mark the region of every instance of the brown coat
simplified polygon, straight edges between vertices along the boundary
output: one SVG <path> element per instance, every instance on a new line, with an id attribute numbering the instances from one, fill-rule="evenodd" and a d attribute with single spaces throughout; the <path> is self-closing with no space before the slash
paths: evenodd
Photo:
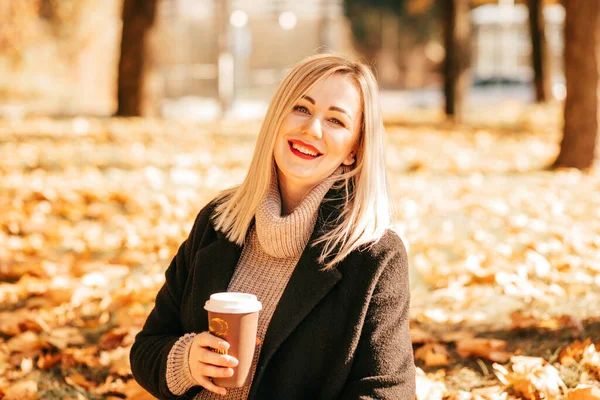
<path id="1" fill-rule="evenodd" d="M 321 271 L 323 265 L 316 261 L 321 248 L 309 245 L 321 232 L 322 225 L 336 210 L 322 203 L 316 228 L 293 273 L 272 318 L 265 337 L 250 394 L 248 399 L 324 399 L 390 399 L 411 400 L 415 399 L 415 370 L 409 330 L 408 315 L 410 297 L 407 256 L 402 241 L 390 230 L 373 246 L 353 252 L 333 270 Z M 207 314 L 202 306 L 212 293 L 226 291 L 241 253 L 241 247 L 229 241 L 222 233 L 215 230 L 210 218 L 214 205 L 210 204 L 199 213 L 188 239 L 183 243 L 166 272 L 166 282 L 158 294 L 155 306 L 133 346 L 130 357 L 133 374 L 136 380 L 151 393 L 162 399 L 178 398 L 168 391 L 165 377 L 168 352 L 177 339 L 185 333 L 208 331 Z M 194 387 L 182 398 L 191 398 L 202 388 Z"/>

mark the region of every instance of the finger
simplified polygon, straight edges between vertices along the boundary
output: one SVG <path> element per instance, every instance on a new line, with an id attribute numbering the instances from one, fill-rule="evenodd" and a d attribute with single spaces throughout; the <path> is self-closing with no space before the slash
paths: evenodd
<path id="1" fill-rule="evenodd" d="M 208 347 L 226 352 L 230 346 L 228 342 L 207 332 L 203 332 L 197 335 L 198 339 L 198 344 L 202 347 Z"/>
<path id="2" fill-rule="evenodd" d="M 199 362 L 200 361 L 206 364 L 211 364 L 216 366 L 227 367 L 235 367 L 238 365 L 238 361 L 235 357 L 228 355 L 220 354 L 206 348 L 201 348 L 198 353 Z"/>
<path id="3" fill-rule="evenodd" d="M 233 368 L 225 368 L 199 362 L 198 371 L 202 376 L 214 378 L 227 378 L 233 376 L 234 372 Z"/>
<path id="4" fill-rule="evenodd" d="M 227 392 L 225 388 L 215 385 L 211 380 L 204 376 L 200 378 L 198 383 L 207 390 L 223 396 L 225 396 Z"/>

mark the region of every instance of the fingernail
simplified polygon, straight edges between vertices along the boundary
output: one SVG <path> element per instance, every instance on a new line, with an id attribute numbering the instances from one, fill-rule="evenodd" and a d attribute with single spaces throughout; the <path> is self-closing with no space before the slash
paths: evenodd
<path id="1" fill-rule="evenodd" d="M 228 342 L 220 342 L 219 345 L 220 346 L 224 348 L 225 349 L 229 349 L 230 346 Z"/>

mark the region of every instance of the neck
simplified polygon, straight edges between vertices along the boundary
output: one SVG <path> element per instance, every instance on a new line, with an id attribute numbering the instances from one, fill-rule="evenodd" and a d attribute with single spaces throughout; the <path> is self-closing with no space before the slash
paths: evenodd
<path id="1" fill-rule="evenodd" d="M 304 186 L 295 184 L 287 180 L 280 174 L 278 174 L 279 182 L 279 189 L 281 197 L 282 209 L 281 207 L 282 216 L 291 214 L 297 207 L 301 203 L 305 196 L 311 189 L 311 187 Z"/>

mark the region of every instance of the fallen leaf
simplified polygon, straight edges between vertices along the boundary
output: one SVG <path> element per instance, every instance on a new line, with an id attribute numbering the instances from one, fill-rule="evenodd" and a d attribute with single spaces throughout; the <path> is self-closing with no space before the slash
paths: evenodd
<path id="1" fill-rule="evenodd" d="M 539 322 L 538 318 L 528 313 L 525 313 L 521 311 L 515 311 L 510 314 L 511 322 L 511 329 L 515 330 L 522 329 L 532 328 L 537 326 Z"/>
<path id="2" fill-rule="evenodd" d="M 60 353 L 45 353 L 47 354 L 42 354 L 38 359 L 36 364 L 39 369 L 46 370 L 51 368 L 60 363 L 62 359 L 62 354 Z"/>
<path id="3" fill-rule="evenodd" d="M 550 399 L 556 399 L 562 394 L 567 392 L 567 389 L 559 374 L 558 370 L 543 359 L 538 357 L 514 356 L 510 358 L 511 364 L 509 370 L 498 364 L 494 364 L 494 371 L 497 377 L 504 383 L 511 386 L 514 391 L 519 395 L 528 400 Z"/>
<path id="4" fill-rule="evenodd" d="M 447 392 L 446 386 L 443 382 L 434 380 L 430 378 L 418 367 L 416 370 L 416 400 L 442 400 L 445 396 Z"/>
<path id="5" fill-rule="evenodd" d="M 575 341 L 560 351 L 558 358 L 558 360 L 561 364 L 566 365 L 574 363 L 580 361 L 586 348 L 593 344 L 589 338 L 582 342 L 578 340 Z"/>
<path id="6" fill-rule="evenodd" d="M 548 329 L 555 330 L 570 328 L 577 332 L 583 332 L 583 327 L 581 321 L 577 318 L 573 316 L 569 315 L 560 315 L 562 316 L 552 318 L 545 320 L 540 321 L 538 324 L 539 327 Z"/>
<path id="7" fill-rule="evenodd" d="M 598 387 L 587 385 L 580 385 L 575 388 L 569 390 L 568 395 L 568 400 L 600 400 L 600 387 Z"/>
<path id="8" fill-rule="evenodd" d="M 128 400 L 155 400 L 155 398 L 151 395 L 137 383 L 134 379 L 131 379 L 126 382 L 127 383 L 122 393 L 126 395 Z"/>
<path id="9" fill-rule="evenodd" d="M 411 341 L 414 344 L 421 344 L 429 342 L 435 341 L 434 337 L 431 333 L 416 327 L 411 327 L 410 329 Z"/>
<path id="10" fill-rule="evenodd" d="M 86 390 L 90 390 L 92 388 L 96 386 L 96 384 L 95 383 L 88 380 L 82 374 L 76 373 L 72 373 L 69 375 L 64 377 L 66 383 L 67 382 L 70 386 L 80 387 Z"/>
<path id="11" fill-rule="evenodd" d="M 440 341 L 446 343 L 457 342 L 461 341 L 470 340 L 474 337 L 474 333 L 470 331 L 459 330 L 457 331 L 447 332 L 440 334 Z"/>
<path id="12" fill-rule="evenodd" d="M 7 341 L 6 345 L 8 350 L 13 353 L 20 353 L 26 356 L 29 355 L 36 355 L 43 349 L 48 349 L 50 348 L 49 344 L 45 341 L 39 338 L 39 336 L 33 332 L 27 331 L 12 338 Z"/>
<path id="13" fill-rule="evenodd" d="M 417 349 L 414 355 L 415 359 L 424 361 L 426 367 L 436 367 L 445 366 L 449 364 L 449 355 L 447 350 L 444 345 L 437 343 L 427 343 L 418 349 Z"/>
<path id="14" fill-rule="evenodd" d="M 79 330 L 75 328 L 71 327 L 61 327 L 52 330 L 47 338 L 48 342 L 59 349 L 63 350 L 70 346 L 77 346 L 82 345 L 86 343 L 85 339 Z"/>
<path id="15" fill-rule="evenodd" d="M 581 365 L 585 367 L 589 372 L 595 376 L 596 380 L 600 380 L 600 351 L 596 350 L 595 344 L 590 344 L 584 351 L 581 360 Z"/>
<path id="16" fill-rule="evenodd" d="M 456 352 L 462 357 L 476 356 L 497 362 L 504 363 L 510 359 L 511 353 L 503 351 L 507 345 L 506 341 L 495 339 L 475 338 L 461 340 L 456 343 Z"/>
<path id="17" fill-rule="evenodd" d="M 110 372 L 120 376 L 127 376 L 132 374 L 131 369 L 129 357 L 130 352 L 130 348 L 117 347 L 116 349 L 107 351 L 103 351 L 100 353 L 99 360 L 100 364 L 106 367 L 108 367 Z"/>
<path id="18" fill-rule="evenodd" d="M 24 380 L 14 384 L 6 391 L 4 396 L 1 400 L 35 400 L 39 397 L 37 396 L 38 388 L 37 383 L 33 380 Z"/>
<path id="19" fill-rule="evenodd" d="M 71 368 L 77 365 L 84 365 L 91 368 L 97 368 L 102 365 L 98 357 L 98 349 L 94 346 L 83 348 L 67 348 L 63 350 L 63 357 L 61 363 L 63 368 Z"/>
<path id="20" fill-rule="evenodd" d="M 119 327 L 109 331 L 102 336 L 99 341 L 98 345 L 100 349 L 105 350 L 112 350 L 118 347 L 123 346 L 127 346 L 132 345 L 135 338 L 136 330 L 129 328 L 123 327 Z"/>

